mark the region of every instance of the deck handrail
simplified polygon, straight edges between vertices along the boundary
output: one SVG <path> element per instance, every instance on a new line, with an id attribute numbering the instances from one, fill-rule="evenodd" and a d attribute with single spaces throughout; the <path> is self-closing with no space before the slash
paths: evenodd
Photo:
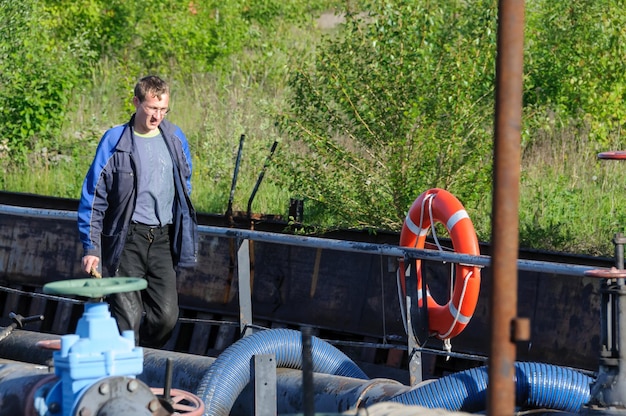
<path id="1" fill-rule="evenodd" d="M 198 229 L 200 233 L 220 237 L 240 239 L 270 243 L 283 244 L 305 247 L 371 254 L 384 255 L 394 257 L 467 264 L 483 267 L 489 267 L 491 263 L 491 257 L 486 255 L 473 255 L 428 249 L 419 249 L 383 244 L 351 241 L 309 236 L 286 234 L 272 232 L 213 226 L 199 225 Z M 518 259 L 517 264 L 518 270 L 549 273 L 579 277 L 584 277 L 586 271 L 595 269 L 599 267 L 524 259 Z M 38 217 L 75 219 L 77 214 L 73 211 L 23 207 L 7 205 L 0 205 L 0 214 L 26 215 Z"/>

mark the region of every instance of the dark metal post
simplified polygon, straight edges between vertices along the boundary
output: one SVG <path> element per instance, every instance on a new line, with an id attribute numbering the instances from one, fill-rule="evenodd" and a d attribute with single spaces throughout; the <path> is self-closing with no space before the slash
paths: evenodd
<path id="1" fill-rule="evenodd" d="M 423 381 L 423 367 L 421 349 L 426 343 L 429 337 L 428 326 L 428 313 L 427 302 L 423 302 L 420 307 L 418 301 L 419 296 L 417 284 L 417 267 L 416 260 L 405 256 L 404 262 L 405 266 L 406 304 L 406 326 L 408 338 L 409 366 L 409 377 L 411 386 L 415 386 Z M 427 299 L 427 285 L 422 281 L 421 294 L 421 299 Z"/>
<path id="2" fill-rule="evenodd" d="M 303 209 L 304 199 L 290 198 L 289 213 L 288 212 L 289 221 L 292 221 L 296 223 L 301 223 L 303 219 Z"/>
<path id="3" fill-rule="evenodd" d="M 303 412 L 304 416 L 313 416 L 315 413 L 315 405 L 313 375 L 312 343 L 312 327 L 304 327 L 301 329 L 302 339 L 302 373 L 303 405 L 304 407 Z"/>
<path id="4" fill-rule="evenodd" d="M 234 195 L 238 176 L 245 137 L 243 133 L 240 137 L 239 146 L 233 175 L 227 209 L 226 214 L 232 226 L 232 208 L 234 199 Z"/>
<path id="5" fill-rule="evenodd" d="M 171 395 L 173 367 L 173 361 L 171 357 L 166 358 L 166 371 L 164 389 L 163 397 L 165 401 L 169 403 L 171 400 Z"/>
<path id="6" fill-rule="evenodd" d="M 242 337 L 250 335 L 255 332 L 251 326 L 253 322 L 252 303 L 252 288 L 251 281 L 250 258 L 250 240 L 245 239 L 241 244 L 237 254 L 237 264 L 239 292 L 240 332 Z"/>
<path id="7" fill-rule="evenodd" d="M 624 244 L 626 244 L 626 237 L 621 233 L 616 233 L 613 241 L 614 245 L 615 261 L 615 267 L 621 270 L 625 268 L 624 265 Z"/>
<path id="8" fill-rule="evenodd" d="M 624 327 L 626 320 L 626 270 L 624 270 L 624 246 L 626 238 L 619 232 L 614 238 L 616 267 L 609 270 L 594 270 L 584 273 L 588 276 L 602 278 L 603 282 L 601 288 L 601 343 L 598 374 L 595 381 L 591 384 L 590 399 L 581 413 L 585 415 L 626 415 L 626 365 L 626 333 Z"/>
<path id="9" fill-rule="evenodd" d="M 277 146 L 278 141 L 274 141 L 272 146 L 270 152 L 258 177 L 252 192 L 248 201 L 247 210 L 247 215 L 249 220 L 252 214 L 251 213 L 251 209 L 252 203 L 260 185 L 264 177 L 265 172 L 267 169 Z"/>
<path id="10" fill-rule="evenodd" d="M 243 133 L 240 137 L 239 145 L 231 186 L 227 209 L 225 215 L 228 221 L 230 227 L 234 227 L 233 208 L 234 195 L 238 176 L 245 137 Z M 233 279 L 235 267 L 235 254 L 236 248 L 234 239 L 229 239 L 229 266 L 228 279 L 223 301 L 226 304 L 230 298 L 230 291 Z"/>
<path id="11" fill-rule="evenodd" d="M 517 268 L 518 246 L 518 204 L 519 200 L 520 160 L 523 66 L 524 0 L 499 0 L 496 77 L 495 129 L 494 152 L 494 190 L 492 210 L 492 239 L 493 253 L 491 261 L 493 273 L 493 290 L 491 296 L 491 338 L 489 364 L 488 414 L 499 415 L 513 415 L 515 408 L 515 387 L 514 383 L 516 348 L 513 332 L 516 323 L 518 273 Z"/>
<path id="12" fill-rule="evenodd" d="M 601 291 L 601 341 L 599 359 L 599 370 L 596 379 L 591 386 L 590 399 L 581 413 L 587 415 L 597 414 L 626 415 L 626 359 L 626 273 L 624 262 L 624 246 L 626 242 L 626 238 L 623 233 L 616 233 L 613 240 L 614 245 L 615 267 L 610 270 L 592 270 L 585 273 L 586 276 L 602 278 Z M 626 160 L 626 151 L 609 151 L 597 154 L 599 159 L 618 160 Z"/>

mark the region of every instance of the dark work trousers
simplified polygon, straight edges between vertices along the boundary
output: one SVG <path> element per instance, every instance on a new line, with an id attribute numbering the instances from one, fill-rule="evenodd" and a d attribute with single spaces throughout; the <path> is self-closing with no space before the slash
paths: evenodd
<path id="1" fill-rule="evenodd" d="M 112 315 L 116 318 L 120 331 L 134 330 L 137 343 L 147 347 L 157 348 L 163 346 L 168 340 L 178 320 L 178 296 L 176 282 L 176 274 L 173 263 L 170 247 L 169 226 L 159 227 L 152 227 L 140 224 L 131 224 L 121 258 L 121 262 L 116 275 L 122 277 L 139 277 L 147 280 L 147 289 L 140 291 L 112 294 L 109 299 Z"/>

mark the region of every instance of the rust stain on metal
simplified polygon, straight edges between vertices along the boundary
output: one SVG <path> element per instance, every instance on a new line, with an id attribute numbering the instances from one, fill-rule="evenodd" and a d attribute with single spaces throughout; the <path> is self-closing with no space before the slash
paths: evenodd
<path id="1" fill-rule="evenodd" d="M 489 365 L 488 414 L 505 415 L 514 414 L 515 406 L 514 364 L 516 357 L 516 345 L 511 339 L 511 326 L 517 315 L 517 292 L 518 282 L 517 255 L 519 250 L 518 237 L 518 210 L 520 171 L 523 68 L 524 0 L 500 0 L 498 8 L 498 28 L 496 74 L 496 95 L 494 139 L 494 186 L 492 232 L 493 253 L 491 263 L 493 270 L 493 297 L 491 301 L 491 343 Z"/>
<path id="2" fill-rule="evenodd" d="M 317 286 L 318 281 L 320 264 L 321 260 L 322 249 L 317 248 L 316 255 L 314 265 L 313 273 L 311 278 L 310 297 L 313 298 L 315 294 Z"/>

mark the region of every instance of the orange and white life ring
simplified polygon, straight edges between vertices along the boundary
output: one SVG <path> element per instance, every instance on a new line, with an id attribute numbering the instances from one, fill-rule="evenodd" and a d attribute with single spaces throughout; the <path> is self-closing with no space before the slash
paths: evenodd
<path id="1" fill-rule="evenodd" d="M 473 255 L 480 255 L 477 237 L 472 222 L 463 206 L 457 198 L 448 191 L 436 187 L 421 194 L 411 206 L 404 222 L 400 237 L 400 246 L 423 249 L 426 238 L 432 226 L 437 222 L 445 226 L 450 236 L 455 252 Z M 432 297 L 426 287 L 429 334 L 443 340 L 449 339 L 461 333 L 469 322 L 476 308 L 480 289 L 480 269 L 476 266 L 460 264 L 456 264 L 454 288 L 451 298 L 445 305 L 438 304 Z M 417 259 L 416 266 L 418 306 L 422 307 L 422 286 L 421 261 Z M 406 277 L 410 275 L 401 260 L 398 272 L 398 278 L 401 284 L 402 294 L 406 295 Z"/>

